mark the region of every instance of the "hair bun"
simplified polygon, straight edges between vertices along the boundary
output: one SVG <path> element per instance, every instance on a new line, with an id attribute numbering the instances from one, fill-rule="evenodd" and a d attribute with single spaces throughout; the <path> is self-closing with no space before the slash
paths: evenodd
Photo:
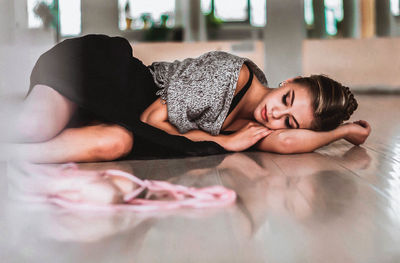
<path id="1" fill-rule="evenodd" d="M 340 125 L 344 121 L 348 120 L 358 106 L 357 102 L 349 88 L 334 80 L 325 75 L 312 75 L 309 77 L 294 78 L 293 82 L 308 88 L 312 99 L 312 105 L 314 112 L 314 119 L 311 126 L 313 130 L 325 131 L 334 129 Z"/>
<path id="2" fill-rule="evenodd" d="M 355 110 L 357 109 L 358 105 L 358 104 L 353 94 L 350 90 L 349 87 L 343 86 L 342 85 L 344 98 L 343 113 L 344 113 L 343 120 L 344 121 L 348 120 Z"/>

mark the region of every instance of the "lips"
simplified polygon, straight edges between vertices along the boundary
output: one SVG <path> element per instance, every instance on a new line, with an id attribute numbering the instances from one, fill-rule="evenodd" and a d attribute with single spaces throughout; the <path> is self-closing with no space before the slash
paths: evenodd
<path id="1" fill-rule="evenodd" d="M 267 113 L 267 111 L 266 106 L 262 109 L 261 114 L 262 118 L 267 122 L 268 122 Z"/>

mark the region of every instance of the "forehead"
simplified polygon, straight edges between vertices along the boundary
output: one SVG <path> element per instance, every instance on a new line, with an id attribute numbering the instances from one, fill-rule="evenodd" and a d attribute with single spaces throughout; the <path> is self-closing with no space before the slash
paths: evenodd
<path id="1" fill-rule="evenodd" d="M 297 84 L 292 84 L 292 83 L 288 85 L 288 89 L 294 91 L 294 95 L 295 97 L 293 103 L 292 110 L 292 114 L 294 118 L 298 121 L 300 128 L 310 128 L 314 117 L 314 111 L 312 105 L 312 100 L 311 95 L 308 89 Z"/>

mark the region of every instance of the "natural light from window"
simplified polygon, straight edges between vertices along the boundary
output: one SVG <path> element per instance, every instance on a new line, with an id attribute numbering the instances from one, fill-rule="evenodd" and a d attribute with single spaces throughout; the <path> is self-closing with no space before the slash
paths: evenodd
<path id="1" fill-rule="evenodd" d="M 61 36 L 75 36 L 81 34 L 81 0 L 58 0 L 59 7 L 60 31 Z M 28 26 L 28 28 L 39 28 L 43 26 L 43 23 L 40 17 L 35 14 L 34 10 L 37 5 L 42 2 L 49 6 L 49 7 L 53 5 L 53 0 L 27 0 Z"/>
<path id="2" fill-rule="evenodd" d="M 343 20 L 343 0 L 326 0 L 324 1 L 325 7 L 325 14 L 326 28 L 326 32 L 330 35 L 336 35 L 337 33 L 337 22 L 339 22 Z"/>
<path id="3" fill-rule="evenodd" d="M 175 1 L 176 0 L 118 0 L 119 10 L 119 28 L 123 30 L 127 29 L 127 18 L 131 20 L 131 29 L 141 29 L 145 27 L 145 23 L 143 15 L 149 15 L 152 21 L 153 21 L 157 24 L 161 24 L 161 15 L 167 14 L 169 17 L 167 21 L 167 27 L 173 27 L 174 23 Z"/>
<path id="4" fill-rule="evenodd" d="M 250 3 L 250 7 L 251 13 L 250 22 L 252 26 L 261 27 L 265 26 L 267 17 L 266 16 L 266 0 L 251 0 Z"/>
<path id="5" fill-rule="evenodd" d="M 207 14 L 211 12 L 211 0 L 201 0 L 201 9 L 204 14 Z"/>
<path id="6" fill-rule="evenodd" d="M 233 5 L 232 0 L 215 0 L 215 16 L 225 21 L 242 21 L 247 19 L 247 0 L 236 0 Z"/>
<path id="7" fill-rule="evenodd" d="M 393 15 L 398 16 L 400 15 L 400 0 L 390 0 L 390 8 Z"/>
<path id="8" fill-rule="evenodd" d="M 250 25 L 258 27 L 262 27 L 266 25 L 266 6 L 267 0 L 249 0 L 251 1 L 243 0 L 237 0 L 233 6 L 232 1 L 228 0 L 214 0 L 215 16 L 223 21 L 228 22 L 237 21 L 235 22 L 246 21 L 248 18 L 248 3 L 250 3 Z M 201 8 L 203 13 L 206 14 L 210 13 L 212 11 L 211 0 L 201 0 Z"/>
<path id="9" fill-rule="evenodd" d="M 43 25 L 42 21 L 34 12 L 34 10 L 35 6 L 41 2 L 48 4 L 46 5 L 51 5 L 53 1 L 54 0 L 27 0 L 27 4 L 28 22 L 28 28 L 38 28 L 42 26 Z"/>
<path id="10" fill-rule="evenodd" d="M 59 0 L 60 20 L 60 32 L 62 36 L 73 36 L 81 34 L 81 0 Z"/>
<path id="11" fill-rule="evenodd" d="M 304 0 L 304 15 L 305 21 L 308 26 L 312 26 L 314 23 L 314 16 L 312 0 Z"/>

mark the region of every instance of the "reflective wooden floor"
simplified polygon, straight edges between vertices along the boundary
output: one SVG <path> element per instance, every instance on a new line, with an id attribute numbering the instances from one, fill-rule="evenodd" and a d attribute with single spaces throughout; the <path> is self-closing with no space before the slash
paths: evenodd
<path id="1" fill-rule="evenodd" d="M 80 165 L 84 169 L 99 169 L 116 168 L 130 172 L 141 178 L 160 179 L 190 186 L 224 185 L 235 190 L 240 198 L 235 205 L 221 209 L 185 210 L 149 214 L 74 212 L 55 207 L 14 200 L 15 195 L 22 194 L 14 190 L 19 177 L 25 177 L 30 175 L 18 173 L 13 164 L 2 163 L 0 181 L 0 262 L 191 262 L 338 262 L 343 263 L 400 262 L 400 96 L 358 95 L 360 107 L 352 119 L 364 119 L 370 121 L 373 131 L 366 144 L 361 147 L 354 147 L 342 139 L 311 154 L 283 155 L 264 153 L 240 153 L 200 158 L 115 162 Z"/>

